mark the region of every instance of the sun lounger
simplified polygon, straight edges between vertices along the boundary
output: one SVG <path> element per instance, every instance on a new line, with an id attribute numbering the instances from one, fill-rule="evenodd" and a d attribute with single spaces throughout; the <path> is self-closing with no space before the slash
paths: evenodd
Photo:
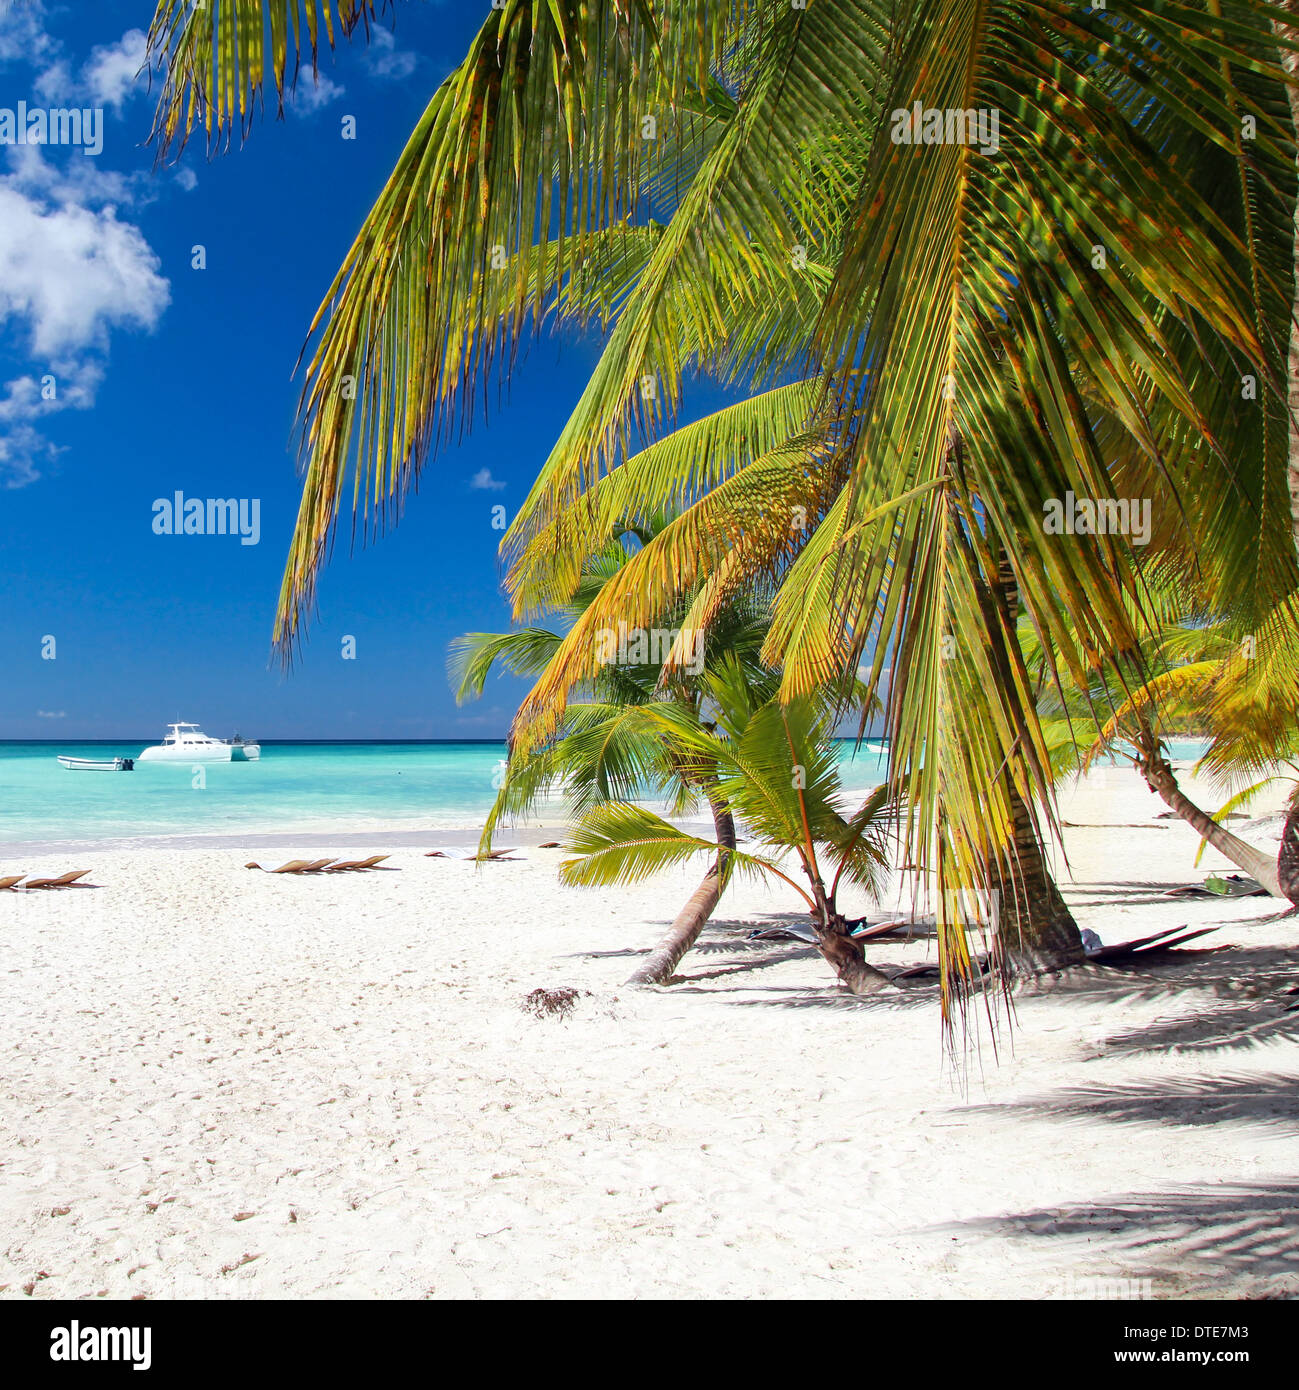
<path id="1" fill-rule="evenodd" d="M 894 935 L 904 937 L 915 935 L 916 922 L 898 919 L 891 919 L 872 925 L 865 925 L 856 928 L 850 933 L 854 939 L 860 941 Z M 848 926 L 854 926 L 849 921 Z"/>
<path id="2" fill-rule="evenodd" d="M 1098 963 L 1137 959 L 1163 952 L 1201 936 L 1217 930 L 1215 926 L 1187 932 L 1184 925 L 1179 927 L 1147 937 L 1087 951 L 1088 960 Z"/>
<path id="3" fill-rule="evenodd" d="M 7 890 L 12 890 L 16 884 L 20 883 L 24 875 L 20 873 L 19 875 L 0 878 L 0 891 Z"/>
<path id="4" fill-rule="evenodd" d="M 816 943 L 816 934 L 810 926 L 796 923 L 751 931 L 745 938 L 750 941 L 766 940 L 797 940 L 812 944 Z"/>
<path id="5" fill-rule="evenodd" d="M 917 928 L 927 928 L 933 922 L 902 919 L 889 919 L 870 926 L 866 918 L 846 920 L 845 925 L 849 927 L 852 939 L 860 942 L 893 936 L 905 938 L 917 935 Z M 746 940 L 771 940 L 796 939 L 815 944 L 816 936 L 810 925 L 794 924 L 755 929 L 748 934 Z"/>
<path id="6" fill-rule="evenodd" d="M 747 934 L 746 941 L 794 939 L 815 944 L 817 937 L 811 926 L 800 923 L 764 928 L 758 928 Z M 863 919 L 848 919 L 845 924 L 850 928 L 850 938 L 859 942 L 878 938 L 893 934 L 904 935 L 909 934 L 909 923 L 894 921 L 883 922 L 874 926 L 860 925 L 867 921 Z"/>
<path id="7" fill-rule="evenodd" d="M 1224 876 L 1211 876 L 1204 885 L 1192 885 L 1180 886 L 1166 891 L 1162 896 L 1196 898 L 1270 896 L 1254 879 L 1237 874 Z M 1220 886 L 1210 887 L 1210 882 Z"/>
<path id="8" fill-rule="evenodd" d="M 426 852 L 425 857 L 433 857 L 460 860 L 476 860 L 480 862 L 509 860 L 514 854 L 516 849 L 512 848 L 496 849 L 480 855 L 478 851 L 472 848 L 466 849 L 455 848 L 446 850 L 437 850 Z"/>
<path id="9" fill-rule="evenodd" d="M 91 870 L 69 871 L 69 872 L 55 878 L 31 879 L 24 885 L 24 889 L 47 889 L 60 888 L 74 885 L 79 880 L 89 874 Z"/>
<path id="10" fill-rule="evenodd" d="M 893 972 L 890 977 L 894 980 L 907 979 L 940 978 L 941 968 L 938 962 L 928 962 Z M 989 956 L 980 955 L 972 961 L 980 975 L 986 975 L 990 968 Z"/>
<path id="11" fill-rule="evenodd" d="M 374 868 L 380 863 L 391 856 L 387 854 L 373 855 L 365 860 L 342 861 L 331 864 L 321 871 L 331 873 L 346 871 L 368 870 Z"/>
<path id="12" fill-rule="evenodd" d="M 267 869 L 255 862 L 250 862 L 244 866 L 249 869 L 258 869 L 264 872 L 279 874 L 295 874 L 319 872 L 335 861 L 331 859 L 323 859 L 315 861 L 297 860 L 290 861 L 276 869 Z"/>

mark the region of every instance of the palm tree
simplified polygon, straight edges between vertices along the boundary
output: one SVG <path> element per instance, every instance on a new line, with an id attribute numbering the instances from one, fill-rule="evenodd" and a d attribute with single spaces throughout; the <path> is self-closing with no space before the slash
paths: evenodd
<path id="1" fill-rule="evenodd" d="M 876 894 L 889 865 L 884 847 L 886 787 L 879 787 L 852 815 L 844 815 L 838 757 L 828 719 L 813 701 L 801 698 L 786 705 L 775 699 L 754 707 L 747 689 L 715 684 L 711 721 L 678 706 L 658 706 L 652 714 L 684 756 L 716 778 L 718 795 L 739 815 L 747 831 L 769 852 L 755 853 L 693 835 L 643 807 L 613 801 L 591 809 L 574 825 L 568 840 L 576 855 L 561 866 L 561 879 L 569 884 L 602 885 L 635 882 L 703 853 L 726 861 L 726 874 L 741 873 L 778 880 L 797 892 L 809 911 L 819 951 L 852 994 L 868 994 L 890 985 L 888 977 L 865 961 L 861 943 L 854 938 L 837 900 L 841 883 L 850 882 Z M 795 857 L 808 886 L 802 887 L 781 864 L 785 854 Z"/>
<path id="2" fill-rule="evenodd" d="M 629 977 L 628 985 L 667 984 L 716 907 L 729 879 L 737 839 L 733 809 L 720 787 L 715 760 L 679 740 L 676 726 L 662 717 L 665 704 L 691 721 L 691 728 L 714 732 L 712 709 L 725 709 L 732 719 L 775 696 L 779 676 L 762 665 L 759 654 L 767 632 L 766 602 L 758 595 L 734 601 L 712 620 L 705 644 L 702 630 L 689 627 L 688 604 L 662 616 L 653 631 L 663 638 L 686 634 L 679 650 L 688 664 L 670 662 L 669 639 L 637 659 L 606 660 L 578 699 L 567 704 L 565 728 L 546 747 L 511 754 L 497 798 L 484 826 L 480 850 L 488 853 L 500 821 L 533 811 L 540 799 L 561 789 L 580 825 L 609 805 L 629 806 L 629 797 L 666 796 L 678 816 L 706 804 L 714 824 L 714 855 L 705 877 L 675 918 L 661 942 Z M 491 670 L 500 663 L 515 674 L 541 674 L 565 640 L 561 631 L 536 626 L 509 633 L 469 633 L 452 644 L 450 668 L 459 701 L 480 696 Z M 659 517 L 643 524 L 628 523 L 618 538 L 584 564 L 574 594 L 557 615 L 570 630 L 631 562 L 635 548 L 650 544 L 669 522 Z M 813 704 L 830 721 L 847 696 L 828 689 Z"/>
<path id="3" fill-rule="evenodd" d="M 1251 309 L 1267 272 L 1246 242 L 1177 167 L 1202 167 L 1215 142 L 1183 117 L 1189 108 L 1229 112 L 1227 87 L 1206 94 L 1193 54 L 1139 94 L 1161 123 L 1136 118 L 1129 74 L 1157 46 L 1187 43 L 1153 12 L 1077 23 L 1050 7 L 1067 32 L 1059 48 L 1025 50 L 1022 21 L 992 5 L 975 17 L 954 7 L 902 35 L 896 64 L 875 67 L 888 111 L 937 73 L 954 84 L 934 106 L 978 107 L 969 76 L 994 109 L 1015 111 L 1022 144 L 987 164 L 964 150 L 903 148 L 876 138 L 857 180 L 841 177 L 850 152 L 812 167 L 834 191 L 851 190 L 846 217 L 792 194 L 770 221 L 741 153 L 717 172 L 697 210 L 685 197 L 653 262 L 631 292 L 602 361 L 511 534 L 512 586 L 521 613 L 539 596 L 568 544 L 588 544 L 599 533 L 585 504 L 602 459 L 618 476 L 616 423 L 634 403 L 635 374 L 651 369 L 674 386 L 683 360 L 707 361 L 730 351 L 729 315 L 683 314 L 704 236 L 710 262 L 725 267 L 731 304 L 790 280 L 779 254 L 795 237 L 822 246 L 841 236 L 813 347 L 838 435 L 830 465 L 812 474 L 805 451 L 779 470 L 736 468 L 701 505 L 699 529 L 725 535 L 734 579 L 784 563 L 788 545 L 778 522 L 794 500 L 816 509 L 817 525 L 784 575 L 767 655 L 782 664 L 787 698 L 861 658 L 874 641 L 874 681 L 891 657 L 890 734 L 896 785 L 909 793 L 909 860 L 961 886 L 1000 883 L 1008 844 L 1039 836 L 1024 820 L 1050 796 L 1046 752 L 1006 618 L 993 600 L 1004 555 L 1034 626 L 1050 635 L 1066 680 L 1108 667 L 1123 681 L 1139 679 L 1140 630 L 1126 598 L 1140 591 L 1139 556 L 1121 538 L 1062 544 L 1041 524 L 1045 504 L 1065 496 L 1114 497 L 1113 436 L 1147 461 L 1145 493 L 1173 515 L 1197 500 L 1186 484 L 1193 445 L 1225 410 L 1226 394 L 1197 382 L 1188 344 L 1209 341 L 1217 353 L 1265 360 L 1269 340 Z M 574 642 L 521 712 L 519 728 L 542 738 L 587 657 Z M 1187 240 L 1163 255 L 1141 213 L 1174 187 Z M 657 556 L 655 602 L 716 563 L 711 553 Z M 1093 276 L 1079 245 L 1140 247 L 1130 266 Z M 1215 476 L 1215 496 L 1245 487 L 1228 458 L 1193 460 Z M 1258 49 L 1264 33 L 1256 20 L 1241 64 L 1280 91 Z M 1077 959 L 1076 934 L 1062 921 L 1047 958 Z M 824 150 L 783 150 L 777 167 L 804 171 Z M 1088 45 L 1103 32 L 1127 51 L 1105 58 Z M 781 100 L 805 77 L 793 47 Z M 878 131 L 870 103 L 841 117 Z M 1259 147 L 1275 167 L 1276 121 Z M 755 127 L 779 126 L 779 107 L 755 116 Z M 1079 184 L 1060 185 L 1052 170 L 1080 170 Z M 1059 904 L 1042 897 L 1048 935 Z M 744 507 L 778 524 L 743 524 Z M 760 73 L 746 99 L 762 110 Z M 743 247 L 726 242 L 727 227 L 743 228 Z M 839 7 L 824 8 L 827 26 L 843 21 Z"/>
<path id="4" fill-rule="evenodd" d="M 504 1 L 431 102 L 311 326 L 322 331 L 304 386 L 304 496 L 282 592 L 276 640 L 289 650 L 304 624 L 350 478 L 358 512 L 388 514 L 525 329 L 552 313 L 607 326 L 607 348 L 506 541 L 518 617 L 552 601 L 607 536 L 609 519 L 587 502 L 593 483 L 626 467 L 633 431 L 653 439 L 676 408 L 688 368 L 752 388 L 797 378 L 815 387 L 802 436 L 753 459 L 714 454 L 708 491 L 644 567 L 645 593 L 622 592 L 634 624 L 707 582 L 703 610 L 715 611 L 758 573 L 781 581 L 765 652 L 789 703 L 865 660 L 872 690 L 886 690 L 892 790 L 905 804 L 907 861 L 947 889 L 992 888 L 1026 828 L 1036 844 L 1053 826 L 1048 753 L 1000 586 L 1003 556 L 1013 569 L 1018 600 L 1067 680 L 1087 685 L 1098 668 L 1138 681 L 1140 558 L 1122 536 L 1063 541 L 1042 526 L 1043 505 L 1066 496 L 1112 499 L 1121 477 L 1139 477 L 1164 518 L 1181 517 L 1220 580 L 1240 555 L 1225 499 L 1251 499 L 1270 518 L 1266 445 L 1246 460 L 1224 445 L 1242 363 L 1254 365 L 1268 402 L 1277 400 L 1278 323 L 1289 322 L 1275 229 L 1294 205 L 1292 149 L 1269 9 L 1251 0 L 1208 0 L 1202 9 L 1135 0 L 1118 15 L 1051 0 L 897 7 L 882 0 L 705 4 L 700 0 Z M 282 93 L 290 53 L 316 56 L 316 30 L 289 30 L 297 0 L 212 1 L 211 14 L 162 0 L 151 37 L 165 69 L 157 130 L 164 150 L 202 123 L 218 137 L 263 87 L 267 28 L 271 72 Z M 591 675 L 592 653 L 566 641 L 515 727 L 515 747 L 544 746 L 562 724 L 566 694 Z M 602 311 L 566 291 L 601 256 L 627 269 Z M 1001 131 L 980 150 L 943 134 L 943 113 L 997 115 Z M 1285 590 L 1292 562 L 1259 545 L 1252 577 L 1259 588 Z M 939 117 L 941 144 L 896 139 L 916 104 Z M 344 31 L 370 24 L 373 0 L 334 0 Z M 941 920 L 944 960 L 960 961 L 962 922 Z M 1257 127 L 1243 147 L 1238 114 L 1247 108 Z M 810 343 L 798 306 L 815 305 Z"/>
<path id="5" fill-rule="evenodd" d="M 1052 686 L 1032 632 L 1020 631 L 1029 666 L 1037 675 L 1041 692 L 1037 709 L 1052 745 L 1052 766 L 1056 778 L 1086 771 L 1100 755 L 1126 758 L 1154 792 L 1209 845 L 1257 880 L 1271 895 L 1282 896 L 1275 859 L 1233 833 L 1220 822 L 1246 795 L 1235 796 L 1214 816 L 1195 804 L 1181 787 L 1168 757 L 1164 737 L 1174 725 L 1189 725 L 1199 732 L 1212 727 L 1224 682 L 1239 678 L 1246 648 L 1220 625 L 1173 622 L 1161 626 L 1148 641 L 1145 662 L 1150 677 L 1132 691 L 1103 680 L 1095 690 L 1061 689 Z M 1209 755 L 1225 771 L 1214 742 Z M 1267 758 L 1254 741 L 1256 759 Z M 1258 781 L 1248 791 L 1255 794 L 1262 786 Z"/>

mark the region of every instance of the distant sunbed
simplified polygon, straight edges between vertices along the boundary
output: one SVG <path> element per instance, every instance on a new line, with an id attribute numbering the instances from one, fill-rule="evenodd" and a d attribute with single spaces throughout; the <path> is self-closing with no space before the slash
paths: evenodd
<path id="1" fill-rule="evenodd" d="M 330 864 L 321 871 L 331 873 L 346 871 L 368 870 L 373 868 L 391 856 L 387 854 L 373 855 L 365 860 L 343 861 Z"/>
<path id="2" fill-rule="evenodd" d="M 495 861 L 508 860 L 515 852 L 514 847 L 493 850 L 481 855 L 477 850 L 469 849 L 434 850 L 426 853 L 425 857 L 436 857 L 460 860 Z"/>
<path id="3" fill-rule="evenodd" d="M 80 871 L 70 871 L 60 876 L 52 878 L 31 879 L 24 885 L 24 889 L 50 889 L 66 887 L 76 884 L 78 880 L 89 874 L 91 870 L 82 870 Z"/>
<path id="4" fill-rule="evenodd" d="M 892 919 L 869 925 L 866 918 L 846 920 L 845 925 L 850 928 L 849 935 L 858 942 L 890 936 L 909 937 L 916 934 L 916 927 L 929 925 L 923 921 Z M 757 928 L 747 934 L 747 941 L 796 939 L 815 944 L 817 940 L 816 934 L 810 924 L 795 923 L 766 928 Z"/>
<path id="5" fill-rule="evenodd" d="M 264 872 L 279 874 L 295 874 L 319 872 L 335 861 L 327 858 L 314 861 L 294 860 L 274 869 L 267 869 L 255 862 L 246 863 L 245 868 L 260 870 Z"/>

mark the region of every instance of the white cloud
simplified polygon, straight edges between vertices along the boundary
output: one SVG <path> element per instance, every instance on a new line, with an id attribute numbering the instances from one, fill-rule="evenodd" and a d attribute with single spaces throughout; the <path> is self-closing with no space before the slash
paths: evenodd
<path id="1" fill-rule="evenodd" d="M 50 360 L 89 350 L 106 350 L 110 328 L 119 326 L 152 328 L 169 299 L 168 284 L 158 275 L 159 262 L 136 226 L 118 221 L 115 207 L 98 211 L 70 202 L 51 209 L 0 179 L 0 324 L 14 317 L 26 323 L 33 355 Z"/>
<path id="2" fill-rule="evenodd" d="M 194 171 L 185 165 L 176 169 L 175 180 L 185 192 L 191 192 L 198 186 L 198 178 Z"/>
<path id="3" fill-rule="evenodd" d="M 0 488 L 17 489 L 36 481 L 41 475 L 41 469 L 53 463 L 60 451 L 35 428 L 25 423 L 12 427 L 6 426 L 0 434 Z"/>
<path id="4" fill-rule="evenodd" d="M 133 29 L 126 32 L 117 43 L 96 47 L 82 69 L 81 80 L 93 105 L 119 108 L 138 90 L 143 90 L 146 75 L 142 72 L 147 50 L 147 41 L 143 30 Z"/>
<path id="5" fill-rule="evenodd" d="M 43 100 L 56 104 L 68 93 L 75 90 L 75 83 L 67 64 L 63 59 L 55 62 L 36 77 L 34 84 L 37 95 Z"/>
<path id="6" fill-rule="evenodd" d="M 49 162 L 41 145 L 6 146 L 11 172 L 6 182 L 9 186 L 48 201 L 96 206 L 111 205 L 134 205 L 151 200 L 157 187 L 147 171 L 141 170 L 128 174 L 104 168 L 98 160 L 73 157 L 60 164 Z"/>
<path id="7" fill-rule="evenodd" d="M 146 90 L 147 74 L 142 70 L 147 54 L 147 38 L 142 30 L 131 29 L 115 42 L 96 46 L 75 77 L 59 42 L 43 34 L 33 42 L 30 51 L 13 56 L 40 70 L 34 81 L 34 89 L 41 99 L 54 104 L 81 103 L 100 108 L 107 107 L 119 112 L 132 97 Z M 0 53 L 5 52 L 3 14 L 0 10 Z"/>
<path id="8" fill-rule="evenodd" d="M 369 47 L 366 51 L 365 64 L 371 75 L 382 80 L 398 81 L 409 77 L 417 65 L 418 59 L 415 54 L 397 48 L 394 35 L 387 29 L 376 27 L 371 31 Z"/>
<path id="9" fill-rule="evenodd" d="M 484 467 L 472 476 L 469 482 L 469 486 L 474 489 L 485 490 L 500 490 L 506 488 L 506 482 L 494 478 L 489 468 Z"/>
<path id="10" fill-rule="evenodd" d="M 6 4 L 0 7 L 0 67 L 16 61 L 35 66 L 52 58 L 58 44 L 44 31 L 44 11 L 42 0 L 30 0 L 24 4 Z"/>
<path id="11" fill-rule="evenodd" d="M 66 711 L 55 711 L 37 710 L 37 717 L 44 719 L 61 719 L 66 718 Z"/>
<path id="12" fill-rule="evenodd" d="M 309 72 L 306 72 L 296 86 L 286 96 L 286 105 L 309 115 L 321 109 L 344 93 L 344 87 L 334 82 L 322 71 L 313 81 Z"/>
<path id="13" fill-rule="evenodd" d="M 0 484 L 14 488 L 34 481 L 58 453 L 37 426 L 56 411 L 92 407 L 114 329 L 153 329 L 170 299 L 170 286 L 160 273 L 160 262 L 136 226 L 120 220 L 111 195 L 121 190 L 120 176 L 81 171 L 78 161 L 71 162 L 72 176 L 48 164 L 38 149 L 10 162 L 14 172 L 0 178 L 0 325 L 33 359 L 28 371 L 0 386 Z"/>

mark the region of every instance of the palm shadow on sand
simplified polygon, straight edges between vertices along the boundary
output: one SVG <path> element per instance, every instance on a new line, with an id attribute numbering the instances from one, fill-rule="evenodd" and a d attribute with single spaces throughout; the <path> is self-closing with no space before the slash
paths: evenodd
<path id="1" fill-rule="evenodd" d="M 934 1235 L 987 1236 L 1056 1243 L 1094 1256 L 1102 1251 L 1115 1262 L 1131 1261 L 1131 1273 L 1174 1277 L 1179 1283 L 1220 1288 L 1225 1279 L 1269 1280 L 1299 1278 L 1299 1180 L 1284 1180 L 1187 1186 L 1177 1190 L 1134 1194 L 950 1223 L 928 1228 Z"/>
<path id="2" fill-rule="evenodd" d="M 1198 1127 L 1226 1123 L 1259 1125 L 1288 1134 L 1299 1135 L 1299 1076 L 1279 1073 L 1236 1073 L 1179 1078 L 1167 1077 L 1125 1084 L 1101 1084 L 1065 1088 L 1015 1102 L 974 1105 L 963 1108 L 961 1113 L 979 1116 L 1037 1117 L 1089 1125 L 1099 1120 L 1113 1123 Z"/>

